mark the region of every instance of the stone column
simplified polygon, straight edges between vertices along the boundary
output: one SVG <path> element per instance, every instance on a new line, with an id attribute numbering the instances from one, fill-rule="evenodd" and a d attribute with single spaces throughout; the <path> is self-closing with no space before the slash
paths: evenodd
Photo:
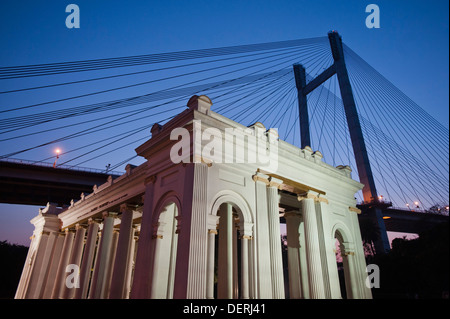
<path id="1" fill-rule="evenodd" d="M 255 273 L 255 285 L 257 289 L 256 293 L 254 297 L 260 299 L 264 299 L 273 298 L 272 280 L 270 254 L 270 242 L 268 234 L 269 234 L 268 217 L 267 186 L 269 182 L 267 175 L 258 172 L 252 176 L 255 183 L 255 194 L 256 212 L 254 238 L 255 243 L 254 244 L 255 251 L 253 252 L 256 258 Z"/>
<path id="2" fill-rule="evenodd" d="M 152 223 L 154 204 L 154 197 L 156 177 L 153 175 L 145 179 L 145 193 L 142 199 L 144 203 L 139 241 L 136 257 L 134 276 L 132 290 L 130 294 L 130 298 L 141 299 L 145 299 L 150 297 L 150 289 L 149 285 L 151 281 L 149 268 L 151 267 L 152 259 L 152 249 L 151 245 L 153 232 L 153 227 Z"/>
<path id="3" fill-rule="evenodd" d="M 342 242 L 341 245 L 341 254 L 343 258 L 344 273 L 346 289 L 347 293 L 347 299 L 354 299 L 359 298 L 358 290 L 357 277 L 355 271 L 355 252 L 354 245 L 349 242 Z"/>
<path id="4" fill-rule="evenodd" d="M 240 230 L 241 248 L 241 299 L 250 299 L 250 275 L 249 262 L 250 258 L 249 249 L 249 243 L 252 239 L 252 230 L 253 224 L 248 222 L 242 221 L 239 226 Z"/>
<path id="5" fill-rule="evenodd" d="M 83 226 L 77 224 L 75 228 L 76 229 L 75 238 L 72 251 L 69 260 L 68 264 L 72 264 L 80 267 L 81 259 L 84 246 L 84 241 L 86 230 Z M 67 284 L 63 292 L 63 299 L 72 299 L 75 293 L 75 289 L 79 289 L 79 273 L 76 273 L 75 280 L 73 288 L 67 287 Z M 66 277 L 68 274 L 66 271 Z"/>
<path id="6" fill-rule="evenodd" d="M 218 284 L 217 288 L 218 298 L 223 299 L 233 299 L 233 232 L 234 228 L 233 225 L 232 204 L 225 203 L 220 206 L 220 216 L 221 220 L 219 224 L 219 244 L 218 267 Z"/>
<path id="7" fill-rule="evenodd" d="M 105 279 L 105 286 L 104 290 L 105 290 L 104 294 L 102 298 L 108 298 L 109 296 L 113 271 L 116 255 L 118 241 L 119 235 L 119 231 L 116 229 L 113 230 L 113 235 L 111 247 L 110 249 L 111 251 L 107 265 L 107 273 Z"/>
<path id="8" fill-rule="evenodd" d="M 122 299 L 125 297 L 126 277 L 127 267 L 129 263 L 129 253 L 131 246 L 132 238 L 132 228 L 133 212 L 130 207 L 125 204 L 120 206 L 121 216 L 120 233 L 118 241 L 116 254 L 109 298 L 112 299 Z"/>
<path id="9" fill-rule="evenodd" d="M 127 274 L 125 292 L 125 296 L 123 297 L 127 300 L 130 296 L 132 284 L 132 275 L 134 270 L 135 260 L 135 253 L 136 249 L 137 237 L 135 236 L 136 230 L 136 226 L 134 225 L 132 226 L 131 237 L 131 243 L 128 257 Z"/>
<path id="10" fill-rule="evenodd" d="M 45 258 L 48 253 L 48 249 L 47 245 L 49 241 L 50 236 L 50 232 L 46 231 L 42 231 L 40 235 L 40 239 L 37 247 L 35 256 L 34 261 L 32 265 L 32 272 L 30 277 L 29 282 L 25 296 L 26 299 L 36 299 L 40 298 L 40 288 L 42 284 L 43 278 L 43 271 L 45 274 L 45 269 L 43 269 L 43 265 L 46 264 L 46 258 Z"/>
<path id="11" fill-rule="evenodd" d="M 215 255 L 215 238 L 217 234 L 217 224 L 220 217 L 213 215 L 208 215 L 208 241 L 207 272 L 207 276 L 206 283 L 207 281 L 206 294 L 206 299 L 214 299 L 214 277 Z"/>
<path id="12" fill-rule="evenodd" d="M 302 203 L 302 212 L 304 220 L 306 252 L 309 282 L 310 298 L 315 299 L 324 299 L 325 295 L 321 260 L 318 231 L 317 220 L 316 216 L 314 199 L 316 196 L 310 192 L 303 196 L 299 196 L 298 198 Z"/>
<path id="13" fill-rule="evenodd" d="M 54 288 L 52 294 L 52 299 L 57 299 L 62 298 L 62 294 L 66 286 L 65 284 L 66 276 L 66 268 L 69 263 L 69 258 L 70 258 L 73 245 L 74 237 L 74 232 L 67 229 L 65 231 L 65 238 L 63 246 L 61 258 L 58 266 L 58 270 L 56 274 L 56 279 Z"/>
<path id="14" fill-rule="evenodd" d="M 60 232 L 56 234 L 56 239 L 53 250 L 50 264 L 49 265 L 48 274 L 46 283 L 42 298 L 45 299 L 50 299 L 56 282 L 56 276 L 58 269 L 59 263 L 61 258 L 62 252 L 65 236 Z"/>
<path id="15" fill-rule="evenodd" d="M 103 215 L 103 227 L 101 235 L 101 238 L 97 255 L 97 259 L 94 272 L 94 279 L 91 286 L 91 291 L 89 297 L 91 299 L 104 299 L 106 294 L 108 269 L 111 253 L 111 249 L 113 242 L 113 233 L 114 219 L 117 215 L 117 213 L 108 213 L 104 212 Z"/>
<path id="16" fill-rule="evenodd" d="M 99 224 L 93 220 L 89 218 L 88 225 L 88 233 L 82 260 L 80 271 L 80 287 L 75 293 L 74 299 L 86 299 L 91 275 L 91 269 L 93 265 L 94 254 L 98 236 Z"/>
<path id="17" fill-rule="evenodd" d="M 300 223 L 301 219 L 299 213 L 295 211 L 291 211 L 284 214 L 286 221 L 287 239 L 288 261 L 289 286 L 290 298 L 293 299 L 298 299 L 303 298 L 301 281 L 300 268 L 300 235 L 299 231 Z"/>
<path id="18" fill-rule="evenodd" d="M 270 176 L 267 190 L 268 212 L 269 238 L 270 248 L 272 283 L 273 299 L 285 299 L 284 287 L 283 266 L 282 261 L 281 240 L 279 216 L 279 199 L 278 190 L 283 182 L 280 180 Z"/>

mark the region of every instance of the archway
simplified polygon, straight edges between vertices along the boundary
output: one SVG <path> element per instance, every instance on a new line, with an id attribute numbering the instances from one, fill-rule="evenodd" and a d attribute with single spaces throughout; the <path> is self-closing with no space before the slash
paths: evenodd
<path id="1" fill-rule="evenodd" d="M 250 212 L 244 200 L 237 195 L 228 193 L 218 197 L 214 203 L 211 212 L 213 216 L 218 216 L 215 220 L 215 230 L 217 240 L 210 238 L 209 245 L 214 245 L 214 251 L 209 250 L 209 253 L 214 255 L 214 274 L 208 273 L 208 283 L 215 286 L 208 298 L 229 299 L 235 299 L 239 298 L 246 299 L 250 298 L 252 278 L 252 268 L 253 264 L 252 259 L 253 251 L 251 243 L 252 235 L 252 225 Z M 212 276 L 214 276 L 214 283 L 212 283 Z"/>
<path id="2" fill-rule="evenodd" d="M 352 240 L 347 236 L 348 232 L 343 225 L 338 225 L 340 226 L 336 226 L 333 232 L 334 234 L 336 249 L 336 264 L 339 281 L 341 297 L 344 299 L 349 299 L 354 298 L 354 294 L 352 286 L 353 284 L 351 264 L 350 260 L 354 254 L 353 244 Z"/>
<path id="3" fill-rule="evenodd" d="M 153 254 L 154 258 L 152 272 L 151 299 L 169 299 L 173 298 L 174 290 L 174 284 L 178 241 L 177 228 L 177 219 L 179 212 L 179 204 L 172 198 L 167 198 L 160 207 L 160 212 L 157 216 L 158 218 L 154 224 L 155 228 L 153 236 Z"/>

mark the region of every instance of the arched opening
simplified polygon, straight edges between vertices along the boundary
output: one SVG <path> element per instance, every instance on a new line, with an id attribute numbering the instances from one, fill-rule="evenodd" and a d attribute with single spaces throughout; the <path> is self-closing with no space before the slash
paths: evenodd
<path id="1" fill-rule="evenodd" d="M 177 226 L 178 206 L 173 202 L 169 202 L 164 206 L 159 215 L 154 235 L 153 234 L 154 244 L 154 250 L 153 277 L 151 291 L 151 298 L 160 299 L 169 299 L 173 298 L 176 260 L 178 236 L 176 230 L 177 230 Z"/>
<path id="2" fill-rule="evenodd" d="M 351 268 L 350 263 L 351 263 L 350 259 L 353 258 L 354 252 L 352 248 L 352 243 L 346 236 L 345 232 L 340 229 L 337 229 L 334 236 L 336 240 L 336 263 L 338 271 L 341 295 L 342 299 L 350 299 L 354 298 L 354 294 L 352 284 Z"/>
<path id="3" fill-rule="evenodd" d="M 214 251 L 209 250 L 209 257 L 214 266 L 211 265 L 207 278 L 209 289 L 208 287 L 207 298 L 230 299 L 246 299 L 250 298 L 251 291 L 250 287 L 252 280 L 252 247 L 251 243 L 252 235 L 252 224 L 250 221 L 248 210 L 242 211 L 241 208 L 245 203 L 236 204 L 229 196 L 225 196 L 215 202 L 212 209 L 212 216 L 215 222 L 210 227 L 210 235 L 209 248 L 214 247 Z M 238 198 L 235 202 L 239 202 Z"/>
<path id="4" fill-rule="evenodd" d="M 335 245 L 336 263 L 338 274 L 339 284 L 341 297 L 344 299 L 347 299 L 344 267 L 342 253 L 341 244 L 343 240 L 337 238 L 341 238 L 340 234 L 336 233 L 335 241 Z"/>
<path id="5" fill-rule="evenodd" d="M 241 240 L 239 234 L 239 224 L 240 220 L 236 210 L 230 202 L 221 204 L 217 213 L 219 217 L 219 221 L 217 229 L 218 234 L 218 238 L 215 249 L 215 298 L 222 299 L 237 299 L 241 297 L 241 271 L 240 267 L 242 259 L 241 252 Z"/>

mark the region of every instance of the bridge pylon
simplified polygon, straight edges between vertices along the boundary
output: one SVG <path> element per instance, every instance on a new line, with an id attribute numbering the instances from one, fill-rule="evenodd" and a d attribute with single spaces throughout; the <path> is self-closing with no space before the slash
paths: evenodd
<path id="1" fill-rule="evenodd" d="M 343 104 L 347 122 L 354 155 L 360 181 L 364 186 L 362 191 L 365 203 L 372 203 L 376 204 L 379 200 L 365 143 L 354 98 L 345 62 L 342 42 L 342 38 L 337 31 L 329 31 L 328 36 L 329 40 L 334 62 L 330 67 L 306 84 L 306 75 L 305 68 L 300 64 L 294 64 L 293 68 L 298 94 L 301 143 L 301 147 L 311 146 L 309 122 L 307 103 L 307 95 L 323 83 L 336 74 L 338 80 L 341 97 Z M 382 214 L 382 210 L 379 205 L 371 205 L 370 217 L 379 234 L 379 238 L 373 242 L 377 253 L 384 253 L 390 250 L 390 246 Z"/>

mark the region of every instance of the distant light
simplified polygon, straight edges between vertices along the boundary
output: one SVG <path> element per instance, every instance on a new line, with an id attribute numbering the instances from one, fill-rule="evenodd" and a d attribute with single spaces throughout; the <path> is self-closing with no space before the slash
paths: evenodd
<path id="1" fill-rule="evenodd" d="M 419 204 L 419 202 L 415 201 L 414 203 L 417 207 Z"/>
<path id="2" fill-rule="evenodd" d="M 388 216 L 383 216 L 383 219 L 390 219 L 392 217 Z"/>
<path id="3" fill-rule="evenodd" d="M 58 154 L 62 153 L 61 152 L 61 150 L 59 148 L 54 151 Z"/>
<path id="4" fill-rule="evenodd" d="M 382 200 L 383 198 L 383 196 L 381 194 L 378 198 L 380 199 L 378 200 Z"/>
<path id="5" fill-rule="evenodd" d="M 409 203 L 405 203 L 407 204 L 405 205 L 409 207 L 410 206 Z"/>

